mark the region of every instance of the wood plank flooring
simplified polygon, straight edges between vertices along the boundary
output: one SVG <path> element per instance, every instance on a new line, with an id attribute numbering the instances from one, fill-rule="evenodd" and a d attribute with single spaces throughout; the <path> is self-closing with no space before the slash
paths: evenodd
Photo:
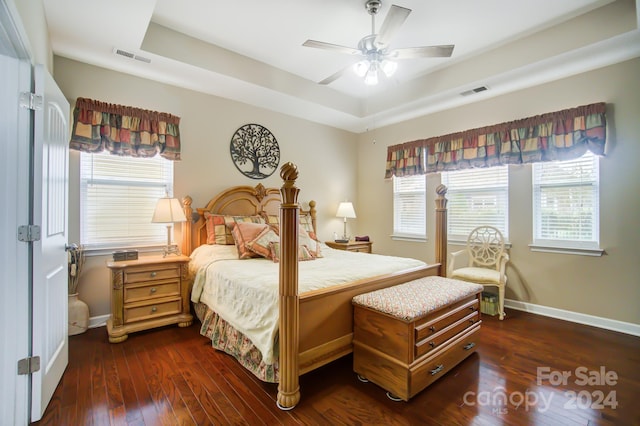
<path id="1" fill-rule="evenodd" d="M 92 329 L 83 334 L 70 337 L 70 363 L 41 421 L 34 425 L 291 425 L 623 425 L 640 425 L 640 338 L 516 311 L 509 311 L 505 321 L 483 315 L 480 347 L 476 353 L 407 403 L 390 401 L 382 389 L 371 383 L 361 383 L 351 370 L 352 357 L 348 356 L 301 377 L 301 402 L 293 410 L 285 412 L 276 408 L 277 385 L 263 383 L 245 370 L 230 356 L 212 349 L 209 340 L 199 335 L 199 322 L 185 329 L 172 326 L 131 335 L 123 344 L 109 344 L 105 328 Z"/>

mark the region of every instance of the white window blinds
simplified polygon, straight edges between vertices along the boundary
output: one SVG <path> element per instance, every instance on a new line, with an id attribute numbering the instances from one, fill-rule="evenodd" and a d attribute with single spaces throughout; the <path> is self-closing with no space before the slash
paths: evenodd
<path id="1" fill-rule="evenodd" d="M 599 247 L 599 166 L 598 157 L 588 152 L 580 158 L 575 160 L 538 163 L 533 165 L 533 177 L 534 245 L 558 247 L 594 249 Z"/>
<path id="2" fill-rule="evenodd" d="M 165 190 L 172 194 L 173 178 L 173 162 L 158 156 L 150 158 L 138 158 L 112 155 L 108 153 L 89 154 L 82 152 L 80 162 L 80 198 L 81 220 L 81 243 L 89 248 L 114 248 L 140 246 L 166 243 L 166 225 L 150 222 L 158 199 L 165 196 Z"/>
<path id="3" fill-rule="evenodd" d="M 394 203 L 394 228 L 393 233 L 394 237 L 424 239 L 426 236 L 426 204 L 425 195 L 426 179 L 425 175 L 415 175 L 417 176 L 393 177 Z"/>
<path id="4" fill-rule="evenodd" d="M 441 182 L 449 188 L 447 193 L 448 205 L 448 239 L 453 240 L 466 240 L 470 232 L 478 226 L 485 225 L 493 226 L 500 230 L 506 240 L 508 237 L 508 166 L 499 167 L 469 169 L 442 173 Z"/>

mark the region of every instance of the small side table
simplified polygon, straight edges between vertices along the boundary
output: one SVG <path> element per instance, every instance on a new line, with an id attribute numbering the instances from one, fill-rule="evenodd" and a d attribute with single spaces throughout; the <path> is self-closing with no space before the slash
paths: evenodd
<path id="1" fill-rule="evenodd" d="M 372 241 L 350 241 L 346 243 L 342 243 L 331 241 L 326 241 L 325 244 L 330 247 L 336 249 L 349 251 L 356 252 L 368 253 L 372 253 Z"/>
<path id="2" fill-rule="evenodd" d="M 190 312 L 190 301 L 187 279 L 189 256 L 170 256 L 165 257 L 157 256 L 146 256 L 132 261 L 111 261 L 106 264 L 111 272 L 111 316 L 107 323 L 107 330 L 110 343 L 118 343 L 127 339 L 129 333 L 177 323 L 181 327 L 186 327 L 192 325 L 193 317 Z"/>

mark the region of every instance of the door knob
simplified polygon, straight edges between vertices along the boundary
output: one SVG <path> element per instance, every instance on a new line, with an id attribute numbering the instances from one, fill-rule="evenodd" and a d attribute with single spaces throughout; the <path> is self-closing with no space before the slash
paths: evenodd
<path id="1" fill-rule="evenodd" d="M 77 250 L 80 247 L 75 243 L 74 243 L 70 245 L 69 244 L 65 244 L 65 251 Z"/>

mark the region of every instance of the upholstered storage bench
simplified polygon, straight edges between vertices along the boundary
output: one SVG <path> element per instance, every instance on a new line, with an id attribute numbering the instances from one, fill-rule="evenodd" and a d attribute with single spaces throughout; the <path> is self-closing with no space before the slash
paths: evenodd
<path id="1" fill-rule="evenodd" d="M 352 301 L 354 308 L 354 348 L 353 355 L 354 371 L 360 376 L 378 385 L 389 392 L 391 398 L 395 397 L 407 401 L 477 350 L 479 340 L 481 285 L 440 277 L 430 276 L 395 286 L 355 296 Z"/>

